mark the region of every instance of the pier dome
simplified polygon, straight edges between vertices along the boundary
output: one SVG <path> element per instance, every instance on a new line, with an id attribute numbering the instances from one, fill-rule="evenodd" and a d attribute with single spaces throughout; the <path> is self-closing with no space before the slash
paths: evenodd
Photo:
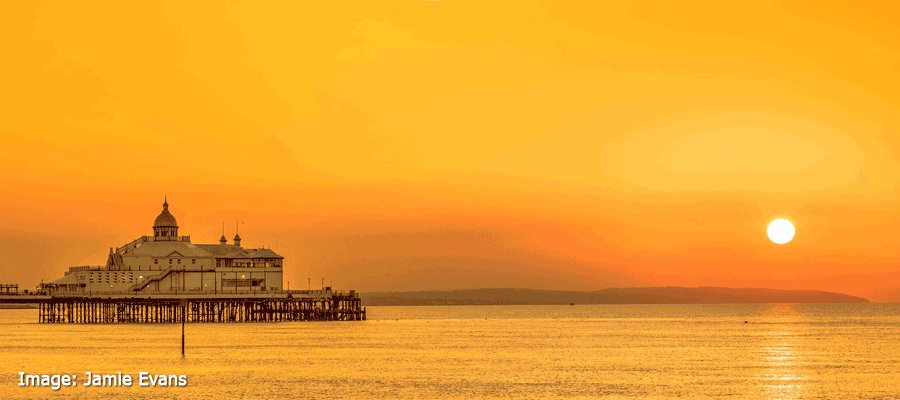
<path id="1" fill-rule="evenodd" d="M 156 240 L 175 240 L 178 235 L 178 228 L 176 218 L 169 212 L 168 207 L 167 199 L 164 199 L 163 208 L 161 212 L 156 218 L 153 225 L 154 236 Z"/>

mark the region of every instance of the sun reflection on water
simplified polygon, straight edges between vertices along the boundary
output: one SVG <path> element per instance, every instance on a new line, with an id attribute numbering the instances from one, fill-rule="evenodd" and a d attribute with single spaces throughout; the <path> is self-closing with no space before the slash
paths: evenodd
<path id="1" fill-rule="evenodd" d="M 793 305 L 780 304 L 773 305 L 769 312 L 769 317 L 779 322 L 773 326 L 778 328 L 763 334 L 769 339 L 761 352 L 765 369 L 761 377 L 765 390 L 765 397 L 769 399 L 778 399 L 789 400 L 803 398 L 805 386 L 808 377 L 803 375 L 802 366 L 802 348 L 798 347 L 797 332 L 788 329 L 803 321 L 803 316 L 795 310 Z"/>

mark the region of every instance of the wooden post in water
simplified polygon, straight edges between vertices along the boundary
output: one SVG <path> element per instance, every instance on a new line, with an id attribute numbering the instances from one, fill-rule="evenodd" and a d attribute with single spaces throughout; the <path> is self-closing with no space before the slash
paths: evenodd
<path id="1" fill-rule="evenodd" d="M 182 324 L 181 347 L 181 352 L 183 358 L 185 355 L 185 334 L 186 306 L 187 300 L 182 298 L 180 302 L 181 308 L 181 320 Z"/>

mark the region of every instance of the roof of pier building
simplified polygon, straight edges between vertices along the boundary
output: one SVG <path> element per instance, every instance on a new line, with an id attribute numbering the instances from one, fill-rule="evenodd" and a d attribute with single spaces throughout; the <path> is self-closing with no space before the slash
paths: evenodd
<path id="1" fill-rule="evenodd" d="M 147 256 L 161 258 L 284 258 L 269 248 L 246 248 L 236 244 L 229 244 L 225 241 L 220 239 L 219 243 L 213 244 L 197 244 L 191 243 L 190 236 L 182 236 L 160 239 L 156 234 L 158 228 L 177 228 L 177 221 L 175 217 L 169 210 L 169 204 L 166 197 L 161 213 L 155 218 L 153 226 L 155 236 L 143 236 L 116 249 L 113 253 L 121 256 Z M 222 238 L 225 238 L 223 226 Z"/>
<path id="2" fill-rule="evenodd" d="M 244 248 L 239 246 L 216 244 L 197 244 L 197 246 L 204 250 L 209 252 L 218 258 L 284 258 L 272 250 L 267 248 Z"/>
<path id="3" fill-rule="evenodd" d="M 172 215 L 168 209 L 168 203 L 166 197 L 163 204 L 163 209 L 159 215 L 155 218 L 153 226 L 154 228 L 163 227 L 178 227 L 176 218 Z"/>

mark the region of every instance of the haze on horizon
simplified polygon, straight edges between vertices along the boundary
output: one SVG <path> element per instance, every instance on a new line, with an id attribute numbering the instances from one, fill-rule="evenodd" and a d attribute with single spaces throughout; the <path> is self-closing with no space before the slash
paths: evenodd
<path id="1" fill-rule="evenodd" d="M 0 169 L 0 281 L 32 286 L 60 275 L 71 265 L 104 264 L 108 249 L 147 234 L 166 194 L 183 233 L 197 242 L 215 243 L 224 220 L 230 238 L 239 219 L 245 246 L 270 246 L 286 257 L 285 278 L 297 289 L 324 276 L 337 287 L 376 291 L 509 287 L 590 290 L 613 286 L 714 286 L 828 290 L 884 301 L 899 301 L 900 151 L 900 30 L 893 21 L 900 5 L 785 2 L 724 3 L 720 2 L 585 4 L 580 3 L 437 1 L 265 4 L 250 1 L 195 3 L 24 2 L 4 4 L 0 19 L 0 88 Z M 781 216 L 793 221 L 798 232 L 791 243 L 778 247 L 766 238 L 766 223 Z"/>

